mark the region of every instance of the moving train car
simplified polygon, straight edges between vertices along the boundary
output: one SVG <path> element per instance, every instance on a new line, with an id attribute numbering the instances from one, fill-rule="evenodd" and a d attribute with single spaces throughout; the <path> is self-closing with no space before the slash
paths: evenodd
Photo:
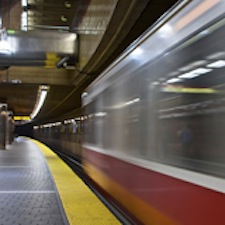
<path id="1" fill-rule="evenodd" d="M 225 128 L 225 0 L 195 0 L 193 1 L 181 1 L 125 51 L 115 62 L 102 73 L 98 79 L 91 84 L 83 94 L 82 99 L 85 112 L 84 117 L 84 127 L 83 160 L 87 174 L 122 207 L 137 218 L 140 224 L 156 224 L 167 225 L 171 224 L 200 225 L 225 224 Z"/>
<path id="2" fill-rule="evenodd" d="M 83 117 L 81 116 L 76 116 L 78 117 L 61 118 L 63 119 L 57 121 L 45 124 L 38 126 L 34 126 L 33 132 L 33 136 L 37 139 L 41 141 L 46 144 L 53 149 L 58 152 L 64 153 L 70 156 L 79 161 L 81 161 L 82 155 L 82 148 L 83 126 Z"/>

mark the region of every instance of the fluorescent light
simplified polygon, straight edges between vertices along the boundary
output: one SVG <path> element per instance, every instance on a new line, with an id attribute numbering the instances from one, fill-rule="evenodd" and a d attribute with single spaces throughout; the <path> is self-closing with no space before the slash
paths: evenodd
<path id="1" fill-rule="evenodd" d="M 44 103 L 45 100 L 47 96 L 47 94 L 49 87 L 45 85 L 40 85 L 42 86 L 39 86 L 38 94 L 36 103 L 34 108 L 33 111 L 30 116 L 32 120 L 33 119 L 36 117 Z"/>
<path id="2" fill-rule="evenodd" d="M 199 68 L 194 70 L 193 70 L 187 73 L 180 75 L 179 78 L 191 79 L 199 76 L 200 75 L 207 73 L 211 71 L 212 71 L 212 69 L 204 68 Z"/>
<path id="3" fill-rule="evenodd" d="M 67 0 L 64 4 L 66 8 L 71 8 L 71 2 L 70 4 Z"/>
<path id="4" fill-rule="evenodd" d="M 167 79 L 166 83 L 173 83 L 180 82 L 182 80 L 179 78 L 172 78 L 168 80 Z"/>
<path id="5" fill-rule="evenodd" d="M 29 121 L 30 120 L 30 116 L 13 116 L 13 119 L 16 121 Z"/>
<path id="6" fill-rule="evenodd" d="M 225 66 L 225 60 L 220 60 L 216 61 L 207 65 L 207 67 L 214 68 L 221 68 Z"/>
<path id="7" fill-rule="evenodd" d="M 213 70 L 211 69 L 203 68 L 200 68 L 196 69 L 190 72 L 197 74 L 200 74 L 198 75 L 203 74 L 204 74 L 209 72 Z"/>
<path id="8" fill-rule="evenodd" d="M 63 123 L 59 122 L 55 122 L 54 124 L 53 122 L 53 126 L 59 126 Z"/>
<path id="9" fill-rule="evenodd" d="M 107 115 L 107 113 L 105 112 L 98 112 L 94 114 L 96 117 L 103 117 Z"/>
<path id="10" fill-rule="evenodd" d="M 28 17 L 28 16 L 27 12 L 23 11 L 21 15 L 21 30 L 27 31 L 28 21 L 27 23 Z"/>
<path id="11" fill-rule="evenodd" d="M 11 54 L 11 47 L 8 41 L 4 40 L 0 40 L 0 54 L 9 54 L 7 55 Z"/>
<path id="12" fill-rule="evenodd" d="M 140 101 L 140 98 L 136 98 L 130 101 L 126 102 L 125 101 L 125 105 L 130 105 Z"/>
<path id="13" fill-rule="evenodd" d="M 21 3 L 22 7 L 26 7 L 27 5 L 27 0 L 21 0 Z"/>
<path id="14" fill-rule="evenodd" d="M 66 17 L 63 15 L 61 15 L 61 21 L 63 22 L 67 22 L 67 17 Z"/>
<path id="15" fill-rule="evenodd" d="M 114 109 L 118 109 L 123 108 L 127 106 L 131 105 L 140 101 L 140 98 L 135 98 L 129 101 L 125 102 L 124 102 L 120 104 L 118 104 L 112 107 Z"/>

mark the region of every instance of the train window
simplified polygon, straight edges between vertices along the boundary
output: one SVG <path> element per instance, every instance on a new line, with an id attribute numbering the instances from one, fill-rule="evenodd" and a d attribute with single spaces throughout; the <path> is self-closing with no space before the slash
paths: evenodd
<path id="1" fill-rule="evenodd" d="M 139 77 L 141 77 L 141 84 L 140 97 L 141 101 L 140 116 L 140 152 L 140 157 L 144 158 L 148 158 L 152 160 L 156 158 L 159 153 L 157 150 L 156 146 L 157 136 L 157 128 L 158 130 L 157 123 L 157 96 L 159 83 L 155 81 L 155 78 L 157 74 L 156 69 L 155 71 L 154 65 L 147 65 L 141 69 L 139 72 Z"/>
<path id="2" fill-rule="evenodd" d="M 104 111 L 106 114 L 105 120 L 104 143 L 104 147 L 113 150 L 121 151 L 125 154 L 131 155 L 138 151 L 138 146 L 139 136 L 138 138 L 139 130 L 139 115 L 138 108 L 140 99 L 138 94 L 139 88 L 138 78 L 130 76 L 128 80 L 123 78 L 122 79 L 118 78 L 119 80 L 104 93 Z"/>
<path id="3" fill-rule="evenodd" d="M 140 67 L 132 67 L 133 62 L 129 61 L 129 68 L 125 66 L 108 82 L 114 82 L 110 87 L 99 95 L 100 98 L 95 100 L 86 107 L 86 117 L 85 130 L 87 143 L 93 144 L 105 149 L 120 151 L 129 155 L 135 154 L 143 158 L 206 173 L 213 174 L 224 177 L 225 167 L 225 140 L 224 136 L 225 132 L 225 47 L 224 43 L 225 29 L 225 21 L 221 20 L 198 32 L 188 39 L 183 41 L 167 51 L 157 58 L 150 62 L 146 59 L 147 64 Z"/>
<path id="4" fill-rule="evenodd" d="M 156 114 L 154 114 L 156 128 L 154 137 L 156 145 L 154 147 L 157 151 L 153 158 L 160 161 L 178 166 L 183 167 L 202 172 L 224 176 L 225 151 L 224 153 L 225 139 L 224 140 L 225 129 L 225 50 L 223 38 L 225 34 L 225 26 L 223 22 L 215 26 L 209 27 L 206 32 L 200 32 L 186 42 L 178 46 L 173 50 L 165 54 L 146 69 L 154 72 L 158 78 L 150 82 L 155 91 L 149 87 L 148 96 L 154 96 L 153 101 L 150 101 L 151 107 Z"/>
<path id="5" fill-rule="evenodd" d="M 85 142 L 90 144 L 94 144 L 95 143 L 94 140 L 94 135 L 93 135 L 95 131 L 94 130 L 94 118 L 93 116 L 94 112 L 95 102 L 93 102 L 91 103 L 85 107 L 85 111 L 87 115 L 87 118 L 85 122 L 85 134 L 86 132 L 85 138 Z"/>
<path id="6" fill-rule="evenodd" d="M 95 132 L 91 135 L 94 135 L 94 143 L 99 147 L 103 147 L 103 130 L 104 122 L 106 114 L 106 113 L 103 109 L 103 95 L 101 94 L 97 100 L 95 102 L 95 110 L 93 115 L 94 127 Z"/>
<path id="7" fill-rule="evenodd" d="M 142 136 L 140 136 L 140 107 L 141 103 L 140 92 L 140 77 L 138 76 L 130 76 L 127 82 L 128 82 L 126 86 L 126 98 L 125 103 L 126 107 L 124 109 L 125 116 L 124 123 L 127 132 L 126 147 L 128 153 L 129 151 L 129 154 L 139 155 L 140 153 L 140 148 L 139 143 L 142 142 Z"/>
<path id="8" fill-rule="evenodd" d="M 112 89 L 110 88 L 106 90 L 105 90 L 103 94 L 103 105 L 102 112 L 103 112 L 102 116 L 104 117 L 103 130 L 102 134 L 103 136 L 103 148 L 107 150 L 112 149 L 113 144 L 114 140 L 114 126 L 111 115 L 112 111 L 111 107 L 112 105 L 112 97 L 113 99 Z"/>
<path id="9" fill-rule="evenodd" d="M 111 104 L 109 105 L 110 113 L 110 122 L 109 120 L 110 128 L 110 134 L 111 136 L 110 147 L 112 150 L 123 151 L 123 144 L 126 139 L 126 134 L 124 124 L 124 113 L 122 108 L 122 104 L 124 101 L 124 89 L 126 85 L 125 84 L 121 79 L 121 83 L 117 82 L 117 84 L 112 86 L 112 95 L 110 96 L 111 100 Z"/>
<path id="10" fill-rule="evenodd" d="M 116 112 L 115 108 L 117 100 L 117 97 L 118 91 L 115 95 L 115 86 L 111 86 L 110 88 L 106 90 L 102 93 L 103 99 L 103 106 L 100 111 L 100 108 L 99 111 L 99 117 L 103 120 L 104 118 L 104 121 L 102 125 L 103 133 L 102 131 L 103 139 L 102 138 L 104 150 L 105 149 L 110 150 L 120 150 L 119 146 L 121 142 L 118 138 L 118 134 L 120 130 L 117 125 L 118 123 L 120 124 L 117 119 L 118 119 L 118 111 Z"/>

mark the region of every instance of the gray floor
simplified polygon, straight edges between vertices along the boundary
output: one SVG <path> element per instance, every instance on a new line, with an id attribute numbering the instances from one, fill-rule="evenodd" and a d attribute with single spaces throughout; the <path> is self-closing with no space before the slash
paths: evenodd
<path id="1" fill-rule="evenodd" d="M 68 223 L 52 178 L 45 160 L 37 146 L 27 139 L 23 138 L 17 138 L 15 142 L 11 146 L 7 146 L 7 150 L 0 150 L 0 225 L 67 225 Z"/>

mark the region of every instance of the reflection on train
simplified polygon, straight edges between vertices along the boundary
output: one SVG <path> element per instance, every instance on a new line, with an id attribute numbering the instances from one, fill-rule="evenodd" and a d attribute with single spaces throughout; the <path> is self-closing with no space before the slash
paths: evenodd
<path id="1" fill-rule="evenodd" d="M 225 204 L 225 101 L 225 0 L 196 0 L 194 1 L 182 1 L 144 34 L 119 57 L 110 67 L 106 69 L 94 83 L 88 87 L 83 95 L 84 123 L 83 161 L 87 174 L 120 206 L 136 217 L 140 224 L 159 224 L 163 225 L 176 224 L 199 225 L 225 224 L 225 215 L 223 211 Z"/>

